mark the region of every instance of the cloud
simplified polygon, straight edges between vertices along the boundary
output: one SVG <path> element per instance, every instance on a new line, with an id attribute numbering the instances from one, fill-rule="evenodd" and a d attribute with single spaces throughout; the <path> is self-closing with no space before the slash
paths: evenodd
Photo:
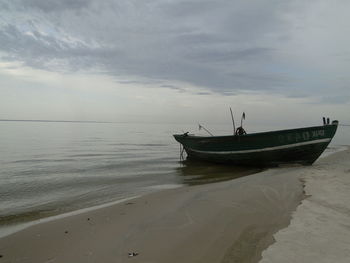
<path id="1" fill-rule="evenodd" d="M 345 96 L 343 95 L 339 96 L 333 96 L 325 98 L 322 98 L 322 102 L 324 103 L 333 104 L 346 104 L 344 103 L 349 104 L 350 102 L 350 95 Z"/>
<path id="2" fill-rule="evenodd" d="M 18 4 L 20 4 L 25 8 L 31 8 L 40 10 L 44 12 L 59 12 L 67 10 L 79 10 L 85 8 L 87 8 L 91 2 L 91 0 L 62 0 L 58 1 L 54 0 L 44 0 L 46 1 L 38 0 L 21 0 L 23 1 L 18 1 Z"/>
<path id="3" fill-rule="evenodd" d="M 243 91 L 255 91 L 283 94 L 287 96 L 311 96 L 319 89 L 328 94 L 327 87 L 332 84 L 334 89 L 344 86 L 342 82 L 334 80 L 332 76 L 336 69 L 342 71 L 350 66 L 348 59 L 335 56 L 333 52 L 344 54 L 349 42 L 349 37 L 344 35 L 341 29 L 349 22 L 345 10 L 349 5 L 339 0 L 339 9 L 324 1 L 305 2 L 297 0 L 291 1 L 273 0 L 269 1 L 217 0 L 149 0 L 145 1 L 129 0 L 112 1 L 82 0 L 42 1 L 38 0 L 2 1 L 4 17 L 0 25 L 0 51 L 6 54 L 2 59 L 21 61 L 26 65 L 37 68 L 69 72 L 73 71 L 96 70 L 117 78 L 123 75 L 123 81 L 167 84 L 162 88 L 167 88 L 173 82 L 186 82 L 220 94 L 233 94 Z M 345 23 L 333 21 L 332 17 L 338 13 Z M 337 50 L 337 38 L 342 38 L 341 49 Z M 331 32 L 332 39 L 327 39 L 327 32 Z M 333 68 L 324 66 L 326 60 Z M 131 76 L 127 81 L 124 76 Z"/>

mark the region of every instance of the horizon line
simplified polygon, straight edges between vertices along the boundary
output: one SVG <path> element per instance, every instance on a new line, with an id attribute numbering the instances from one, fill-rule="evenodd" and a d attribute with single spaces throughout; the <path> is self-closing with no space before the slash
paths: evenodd
<path id="1" fill-rule="evenodd" d="M 105 121 L 101 121 L 85 120 L 87 121 L 81 120 L 54 120 L 36 119 L 0 119 L 1 122 L 60 122 L 77 123 L 113 123 L 115 122 Z"/>

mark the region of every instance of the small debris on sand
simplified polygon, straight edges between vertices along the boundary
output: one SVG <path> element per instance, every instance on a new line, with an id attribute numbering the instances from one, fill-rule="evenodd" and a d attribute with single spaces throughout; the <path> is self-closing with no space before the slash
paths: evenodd
<path id="1" fill-rule="evenodd" d="M 138 255 L 138 253 L 134 252 L 130 252 L 132 253 L 128 253 L 129 258 L 130 257 L 133 257 Z"/>

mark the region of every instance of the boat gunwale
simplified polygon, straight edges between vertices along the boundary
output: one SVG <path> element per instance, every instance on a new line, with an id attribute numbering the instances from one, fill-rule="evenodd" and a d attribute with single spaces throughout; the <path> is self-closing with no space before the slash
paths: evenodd
<path id="1" fill-rule="evenodd" d="M 314 126 L 297 128 L 288 129 L 271 131 L 262 132 L 258 132 L 241 135 L 230 135 L 210 136 L 205 136 L 193 135 L 187 134 L 189 135 L 181 134 L 175 134 L 173 135 L 174 137 L 177 136 L 184 138 L 199 139 L 211 139 L 237 137 L 248 137 L 260 135 L 266 135 L 275 133 L 286 132 L 290 132 L 301 131 L 311 129 L 321 128 L 325 127 L 334 126 L 338 126 L 338 123 L 334 124 L 331 124 Z"/>

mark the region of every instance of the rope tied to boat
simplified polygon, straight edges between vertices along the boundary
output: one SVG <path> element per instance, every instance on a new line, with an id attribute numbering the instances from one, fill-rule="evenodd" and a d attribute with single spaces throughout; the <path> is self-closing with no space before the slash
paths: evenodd
<path id="1" fill-rule="evenodd" d="M 185 150 L 182 144 L 180 142 L 180 162 L 186 161 L 185 160 L 184 154 Z"/>

